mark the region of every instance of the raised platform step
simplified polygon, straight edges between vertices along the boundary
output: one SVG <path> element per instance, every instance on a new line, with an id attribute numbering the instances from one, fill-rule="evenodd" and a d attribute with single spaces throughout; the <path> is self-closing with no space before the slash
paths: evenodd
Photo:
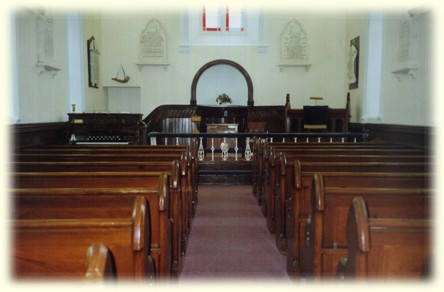
<path id="1" fill-rule="evenodd" d="M 199 162 L 199 184 L 252 184 L 252 162 L 250 161 L 238 160 L 240 161 L 205 161 Z"/>

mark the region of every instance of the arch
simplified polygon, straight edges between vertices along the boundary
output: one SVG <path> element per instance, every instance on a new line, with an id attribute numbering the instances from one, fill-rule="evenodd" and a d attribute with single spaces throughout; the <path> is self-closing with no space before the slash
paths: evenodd
<path id="1" fill-rule="evenodd" d="M 223 64 L 231 66 L 238 70 L 244 77 L 246 81 L 247 85 L 248 93 L 248 104 L 249 108 L 254 106 L 253 91 L 253 86 L 252 81 L 247 71 L 239 64 L 235 62 L 229 60 L 223 59 L 219 59 L 207 63 L 200 68 L 195 75 L 193 81 L 192 80 L 190 106 L 197 106 L 196 94 L 196 90 L 198 82 L 202 74 L 208 69 L 214 66 Z"/>

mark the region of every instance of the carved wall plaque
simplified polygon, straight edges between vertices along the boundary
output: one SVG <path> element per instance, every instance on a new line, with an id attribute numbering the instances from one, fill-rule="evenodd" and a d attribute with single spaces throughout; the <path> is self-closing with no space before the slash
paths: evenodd
<path id="1" fill-rule="evenodd" d="M 60 66 L 55 63 L 55 53 L 54 30 L 54 19 L 51 12 L 48 9 L 42 8 L 36 11 L 38 24 L 38 59 L 37 63 L 38 69 L 40 74 L 45 71 L 51 71 L 54 77 L 56 75 L 57 71 L 61 70 Z"/>
<path id="2" fill-rule="evenodd" d="M 407 74 L 411 76 L 412 78 L 416 78 L 417 67 L 416 60 L 418 42 L 417 33 L 417 21 L 415 17 L 407 19 L 401 20 L 399 24 L 399 37 L 398 44 L 397 61 L 396 68 L 392 71 L 395 75 L 398 80 L 401 80 L 401 76 Z"/>
<path id="3" fill-rule="evenodd" d="M 307 35 L 305 31 L 301 25 L 297 20 L 291 20 L 287 25 L 281 36 L 281 65 L 309 65 L 309 51 L 308 44 Z"/>
<path id="4" fill-rule="evenodd" d="M 167 45 L 167 36 L 159 21 L 152 19 L 146 25 L 140 36 L 139 47 L 139 59 L 137 63 L 139 65 L 167 65 L 168 60 Z"/>

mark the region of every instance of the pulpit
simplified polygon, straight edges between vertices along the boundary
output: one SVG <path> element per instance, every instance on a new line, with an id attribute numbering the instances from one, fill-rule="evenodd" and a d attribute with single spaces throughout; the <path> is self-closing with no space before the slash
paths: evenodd
<path id="1" fill-rule="evenodd" d="M 304 106 L 303 109 L 303 116 L 304 130 L 322 130 L 327 131 L 328 111 L 329 111 L 328 106 Z"/>

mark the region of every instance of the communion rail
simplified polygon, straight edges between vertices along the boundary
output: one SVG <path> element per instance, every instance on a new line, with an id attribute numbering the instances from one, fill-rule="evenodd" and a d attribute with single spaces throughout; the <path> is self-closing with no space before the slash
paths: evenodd
<path id="1" fill-rule="evenodd" d="M 148 136 L 151 145 L 189 145 L 196 140 L 198 141 L 198 161 L 204 161 L 207 153 L 214 162 L 216 154 L 220 153 L 222 161 L 227 161 L 230 157 L 229 153 L 234 154 L 234 160 L 238 161 L 238 154 L 241 154 L 245 160 L 250 161 L 254 155 L 251 144 L 257 139 L 266 139 L 270 142 L 307 143 L 329 143 L 338 142 L 343 143 L 350 142 L 354 143 L 367 141 L 367 133 L 272 133 L 177 133 L 155 132 L 150 132 Z"/>

